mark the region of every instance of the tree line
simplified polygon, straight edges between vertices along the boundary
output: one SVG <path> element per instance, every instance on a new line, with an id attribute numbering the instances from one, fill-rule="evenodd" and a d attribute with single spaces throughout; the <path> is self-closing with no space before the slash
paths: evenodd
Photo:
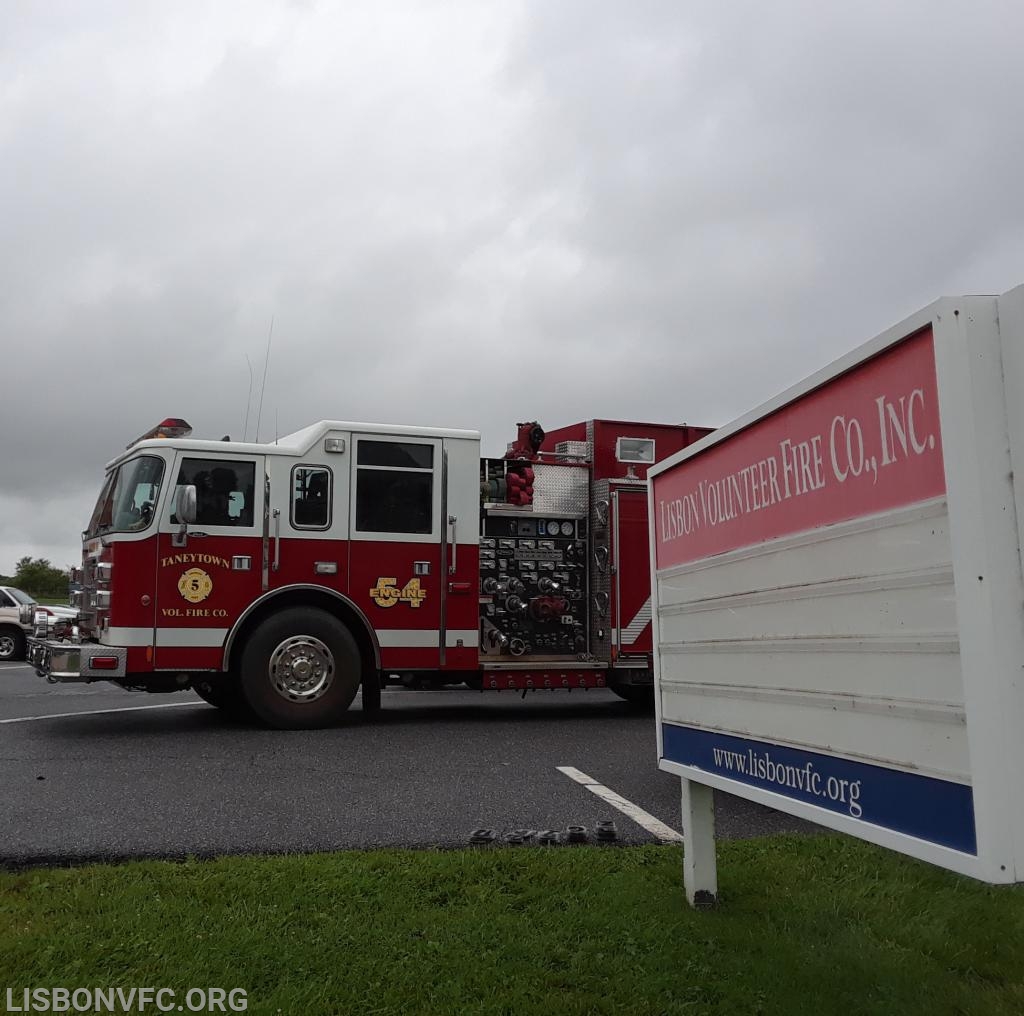
<path id="1" fill-rule="evenodd" d="M 34 597 L 59 598 L 67 598 L 69 589 L 68 570 L 53 567 L 48 559 L 25 557 L 18 560 L 14 575 L 9 577 L 0 576 L 0 583 L 14 586 Z"/>

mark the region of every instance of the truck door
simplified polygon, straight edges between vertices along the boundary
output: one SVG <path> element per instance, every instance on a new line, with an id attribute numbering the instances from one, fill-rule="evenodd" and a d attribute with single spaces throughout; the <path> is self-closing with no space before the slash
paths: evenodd
<path id="1" fill-rule="evenodd" d="M 641 657 L 653 651 L 651 615 L 651 593 L 647 495 L 646 488 L 632 489 L 620 487 L 612 492 L 612 552 L 613 564 L 612 617 L 613 647 L 618 658 L 633 656 Z"/>
<path id="2" fill-rule="evenodd" d="M 171 466 L 172 485 L 161 516 L 156 587 L 155 669 L 208 670 L 221 668 L 222 648 L 230 628 L 241 612 L 261 594 L 263 556 L 265 456 L 178 450 Z M 176 489 L 191 483 L 197 490 L 197 519 L 188 527 L 184 545 L 178 545 L 181 526 L 174 514 Z"/>
<path id="3" fill-rule="evenodd" d="M 350 525 L 350 597 L 364 610 L 380 641 L 382 669 L 389 670 L 435 670 L 441 663 L 443 575 L 442 544 L 448 528 L 443 509 L 443 459 L 441 439 L 368 433 L 352 435 Z"/>
<path id="4" fill-rule="evenodd" d="M 270 495 L 267 525 L 267 570 L 264 577 L 264 587 L 271 590 L 285 586 L 314 585 L 347 595 L 349 587 L 349 534 L 350 480 L 349 453 L 351 438 L 347 432 L 332 431 L 325 445 L 328 450 L 298 460 L 289 456 L 267 456 Z"/>

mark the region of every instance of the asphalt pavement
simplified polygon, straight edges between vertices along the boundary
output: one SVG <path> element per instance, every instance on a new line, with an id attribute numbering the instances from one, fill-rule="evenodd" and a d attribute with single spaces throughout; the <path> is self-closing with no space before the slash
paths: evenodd
<path id="1" fill-rule="evenodd" d="M 679 779 L 657 770 L 654 717 L 637 713 L 608 691 L 534 693 L 525 700 L 511 692 L 384 690 L 384 713 L 369 721 L 355 704 L 344 724 L 330 730 L 282 732 L 234 723 L 190 692 L 159 696 L 125 692 L 110 685 L 47 685 L 25 664 L 0 664 L 0 784 L 3 788 L 0 864 L 60 863 L 86 860 L 314 851 L 378 847 L 447 848 L 466 845 L 473 830 L 490 827 L 500 836 L 517 829 L 564 831 L 570 825 L 584 826 L 592 842 L 597 821 L 615 821 L 620 844 L 656 842 L 659 837 L 562 773 L 559 766 L 578 769 L 680 833 Z M 720 838 L 740 838 L 816 827 L 729 795 L 716 794 L 716 824 Z"/>

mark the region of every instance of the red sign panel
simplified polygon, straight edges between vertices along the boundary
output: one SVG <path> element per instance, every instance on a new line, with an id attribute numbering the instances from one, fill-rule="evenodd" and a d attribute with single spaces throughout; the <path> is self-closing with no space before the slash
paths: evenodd
<path id="1" fill-rule="evenodd" d="M 945 488 L 932 331 L 930 327 L 699 454 L 654 477 L 656 567 L 662 569 L 780 537 L 922 501 L 945 493 Z"/>

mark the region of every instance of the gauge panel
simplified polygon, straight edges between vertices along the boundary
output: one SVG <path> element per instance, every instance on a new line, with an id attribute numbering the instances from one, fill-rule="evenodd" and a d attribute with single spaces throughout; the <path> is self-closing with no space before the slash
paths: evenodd
<path id="1" fill-rule="evenodd" d="M 587 650 L 588 558 L 585 544 L 577 538 L 577 529 L 584 531 L 578 520 L 559 518 L 516 518 L 484 509 L 482 518 L 480 611 L 482 652 L 485 657 L 575 656 Z"/>

